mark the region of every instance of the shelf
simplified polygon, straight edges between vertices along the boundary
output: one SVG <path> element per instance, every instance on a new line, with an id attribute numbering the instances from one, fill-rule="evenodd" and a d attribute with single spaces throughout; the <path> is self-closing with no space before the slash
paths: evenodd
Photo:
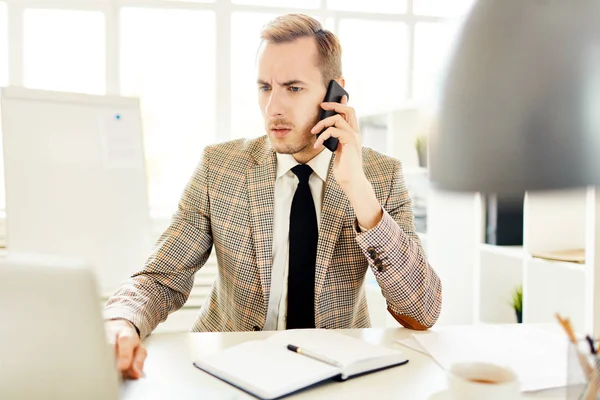
<path id="1" fill-rule="evenodd" d="M 545 265 L 549 268 L 561 268 L 575 271 L 584 272 L 587 270 L 585 264 L 547 259 L 534 257 L 524 251 L 523 246 L 499 246 L 482 243 L 479 246 L 480 253 L 508 257 L 512 258 L 536 265 Z M 484 266 L 485 269 L 488 266 Z"/>
<path id="2" fill-rule="evenodd" d="M 524 301 L 523 322 L 544 323 L 553 323 L 556 312 L 569 317 L 578 331 L 583 330 L 585 302 L 585 285 L 587 269 L 585 264 L 535 258 L 525 252 L 521 246 L 513 246 L 509 247 L 480 244 L 478 256 L 479 267 L 476 274 L 477 290 L 477 302 L 475 321 L 483 323 L 515 323 L 516 319 L 514 311 L 510 305 L 511 294 L 518 285 L 523 285 Z"/>
<path id="3" fill-rule="evenodd" d="M 481 252 L 489 253 L 522 259 L 528 257 L 524 250 L 523 246 L 501 246 L 483 243 L 481 243 L 479 248 Z"/>
<path id="4" fill-rule="evenodd" d="M 524 283 L 524 310 L 523 314 L 524 322 L 545 323 L 555 322 L 555 312 L 570 318 L 576 331 L 582 331 L 584 327 L 585 295 L 585 287 L 586 275 L 583 265 L 565 262 L 556 262 L 540 259 L 530 258 L 525 260 Z"/>
<path id="5" fill-rule="evenodd" d="M 478 304 L 475 318 L 477 322 L 488 323 L 517 323 L 516 316 L 511 304 L 512 294 L 517 287 L 523 284 L 523 249 L 505 249 L 499 246 L 487 245 L 482 245 L 478 256 L 479 262 L 479 270 L 477 276 L 477 281 L 479 289 Z"/>
<path id="6" fill-rule="evenodd" d="M 587 269 L 585 264 L 576 263 L 572 262 L 558 261 L 539 258 L 534 257 L 527 255 L 526 259 L 525 259 L 528 265 L 546 267 L 550 269 L 560 269 L 585 273 Z"/>
<path id="7" fill-rule="evenodd" d="M 524 204 L 524 242 L 526 251 L 534 253 L 568 249 L 578 249 L 585 248 L 586 240 L 586 209 L 587 193 L 585 189 L 527 193 Z"/>

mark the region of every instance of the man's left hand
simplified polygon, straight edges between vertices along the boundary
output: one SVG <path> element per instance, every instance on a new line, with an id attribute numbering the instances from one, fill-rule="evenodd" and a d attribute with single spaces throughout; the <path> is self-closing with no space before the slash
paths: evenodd
<path id="1" fill-rule="evenodd" d="M 315 148 L 322 146 L 324 141 L 331 137 L 335 137 L 340 141 L 335 152 L 335 157 L 333 171 L 335 178 L 338 183 L 345 191 L 353 186 L 363 185 L 365 178 L 362 162 L 362 146 L 357 117 L 354 109 L 347 105 L 347 97 L 344 96 L 341 103 L 331 102 L 327 102 L 321 103 L 321 107 L 326 110 L 333 110 L 339 114 L 320 120 L 310 132 L 316 134 L 325 128 L 328 128 L 319 136 L 314 145 Z"/>

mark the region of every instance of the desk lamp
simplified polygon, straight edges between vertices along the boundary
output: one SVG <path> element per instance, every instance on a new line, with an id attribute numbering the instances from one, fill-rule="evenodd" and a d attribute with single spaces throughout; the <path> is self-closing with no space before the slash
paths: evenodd
<path id="1" fill-rule="evenodd" d="M 475 191 L 487 193 L 522 193 L 533 190 L 556 189 L 600 184 L 600 37 L 599 32 L 600 0 L 480 0 L 473 8 L 464 25 L 450 62 L 439 106 L 439 127 L 430 138 L 430 177 L 433 185 L 441 189 L 455 191 Z"/>

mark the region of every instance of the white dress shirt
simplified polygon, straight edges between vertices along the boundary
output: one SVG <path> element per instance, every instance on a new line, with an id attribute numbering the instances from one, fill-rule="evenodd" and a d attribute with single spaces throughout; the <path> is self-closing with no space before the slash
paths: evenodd
<path id="1" fill-rule="evenodd" d="M 273 257 L 270 294 L 266 321 L 263 330 L 281 330 L 286 329 L 287 303 L 287 286 L 289 262 L 289 222 L 292 200 L 299 181 L 295 174 L 290 169 L 299 164 L 292 155 L 276 153 L 277 163 L 275 187 L 275 196 L 273 228 Z M 331 151 L 324 150 L 307 163 L 314 170 L 309 179 L 309 185 L 314 202 L 318 227 L 319 225 L 325 184 L 332 155 Z"/>

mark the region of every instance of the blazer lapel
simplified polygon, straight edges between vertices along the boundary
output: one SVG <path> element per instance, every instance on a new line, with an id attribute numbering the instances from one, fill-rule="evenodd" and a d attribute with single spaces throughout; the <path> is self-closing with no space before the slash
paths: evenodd
<path id="1" fill-rule="evenodd" d="M 319 236 L 317 250 L 317 254 L 315 278 L 315 304 L 318 301 L 324 284 L 328 266 L 329 266 L 335 246 L 336 245 L 340 234 L 349 204 L 347 197 L 333 176 L 333 167 L 334 155 L 330 162 L 321 213 Z"/>
<path id="2" fill-rule="evenodd" d="M 264 296 L 265 311 L 268 307 L 271 280 L 272 260 L 272 254 L 274 202 L 274 191 L 276 172 L 276 156 L 269 143 L 266 139 L 261 146 L 254 151 L 254 158 L 256 163 L 247 173 L 248 190 L 250 203 L 251 227 L 259 275 Z"/>

